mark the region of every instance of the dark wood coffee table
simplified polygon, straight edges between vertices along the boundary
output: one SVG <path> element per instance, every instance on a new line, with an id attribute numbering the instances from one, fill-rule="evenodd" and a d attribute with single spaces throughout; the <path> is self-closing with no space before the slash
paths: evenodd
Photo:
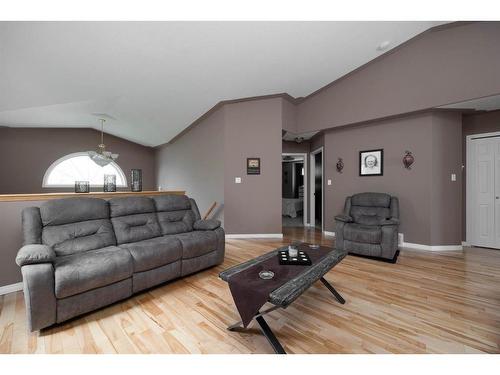
<path id="1" fill-rule="evenodd" d="M 275 305 L 265 310 L 260 310 L 262 304 L 257 307 L 257 312 L 254 316 L 246 314 L 251 318 L 256 320 L 265 336 L 277 354 L 287 354 L 263 317 L 264 315 L 281 308 L 286 308 L 319 279 L 341 304 L 345 303 L 344 299 L 323 276 L 342 260 L 348 252 L 322 246 L 318 249 L 312 249 L 306 244 L 300 244 L 299 249 L 306 251 L 313 263 L 307 266 L 289 265 L 280 265 L 278 259 L 279 250 L 285 250 L 288 246 L 283 247 L 225 270 L 219 274 L 220 278 L 229 283 L 239 282 L 239 287 L 236 294 L 234 287 L 231 291 L 236 302 L 238 298 L 241 300 L 252 299 L 256 291 L 263 293 L 268 303 Z M 258 277 L 258 271 L 268 269 L 275 271 L 277 280 L 273 280 L 274 284 L 266 284 L 268 280 L 263 280 Z M 228 330 L 232 331 L 243 328 L 243 320 L 230 326 Z M 276 289 L 268 290 L 270 286 L 278 285 Z"/>

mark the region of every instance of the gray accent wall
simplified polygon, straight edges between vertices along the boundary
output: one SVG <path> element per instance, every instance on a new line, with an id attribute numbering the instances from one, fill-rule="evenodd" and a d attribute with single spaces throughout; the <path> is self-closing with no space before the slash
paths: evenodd
<path id="1" fill-rule="evenodd" d="M 429 30 L 350 73 L 302 100 L 297 109 L 297 125 L 299 132 L 313 131 L 368 121 L 436 107 L 500 93 L 500 75 L 497 70 L 500 65 L 500 22 L 472 22 L 446 25 Z"/>
<path id="2" fill-rule="evenodd" d="M 187 195 L 195 199 L 198 205 L 202 217 L 214 202 L 218 203 L 217 207 L 212 213 L 211 217 L 221 220 L 224 224 L 224 143 L 225 111 L 224 107 L 220 107 L 199 123 L 191 128 L 173 142 L 161 146 L 156 149 L 156 164 L 157 186 L 164 190 L 185 190 Z"/>
<path id="3" fill-rule="evenodd" d="M 334 216 L 342 212 L 346 197 L 355 193 L 366 192 L 385 192 L 396 196 L 400 199 L 401 221 L 400 232 L 404 233 L 406 242 L 429 245 L 456 245 L 461 243 L 460 205 L 461 201 L 461 176 L 460 171 L 461 151 L 460 147 L 461 131 L 460 114 L 445 114 L 425 113 L 412 115 L 355 126 L 326 131 L 324 136 L 325 158 L 325 181 L 332 178 L 332 186 L 325 185 L 325 230 L 334 231 Z M 384 148 L 384 176 L 359 176 L 359 151 Z M 414 154 L 416 161 L 410 170 L 404 168 L 402 161 L 405 150 L 410 150 Z M 342 173 L 337 172 L 335 166 L 338 157 L 342 157 L 345 165 Z M 451 173 L 457 173 L 457 182 L 450 182 Z"/>
<path id="4" fill-rule="evenodd" d="M 283 125 L 282 108 L 283 99 L 278 98 L 263 100 L 256 100 L 225 105 L 226 126 L 224 135 L 225 143 L 224 157 L 225 161 L 224 192 L 225 198 L 225 229 L 227 234 L 271 234 L 282 233 L 281 220 L 281 159 L 282 141 L 281 137 Z M 261 175 L 246 175 L 246 161 L 247 157 L 261 157 Z M 235 184 L 234 177 L 242 177 L 242 184 Z"/>
<path id="5" fill-rule="evenodd" d="M 284 98 L 279 97 L 274 98 L 225 103 L 174 141 L 157 148 L 157 167 L 158 184 L 163 189 L 177 189 L 181 187 L 190 196 L 197 200 L 202 215 L 213 201 L 223 202 L 222 210 L 217 212 L 215 217 L 223 220 L 226 234 L 272 234 L 281 233 L 281 160 Z M 250 157 L 261 157 L 261 175 L 246 175 L 246 160 Z M 241 177 L 241 184 L 235 184 L 235 177 Z"/>
<path id="6" fill-rule="evenodd" d="M 65 189 L 53 189 L 42 188 L 43 176 L 50 165 L 59 158 L 71 153 L 84 151 L 95 150 L 100 142 L 100 132 L 93 129 L 85 128 L 18 128 L 0 127 L 0 176 L 0 194 L 43 193 L 55 191 L 64 191 Z M 155 190 L 155 152 L 153 148 L 144 146 L 116 137 L 106 134 L 104 140 L 108 150 L 120 154 L 117 163 L 126 175 L 128 183 L 130 182 L 130 169 L 139 167 L 143 172 L 143 190 Z M 75 189 L 66 189 L 72 191 Z"/>

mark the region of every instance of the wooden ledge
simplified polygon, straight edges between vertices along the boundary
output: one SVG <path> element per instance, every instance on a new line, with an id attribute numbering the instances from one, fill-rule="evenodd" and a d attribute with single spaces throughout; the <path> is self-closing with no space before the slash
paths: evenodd
<path id="1" fill-rule="evenodd" d="M 153 196 L 171 194 L 181 195 L 185 194 L 185 191 L 144 191 L 140 192 L 122 191 L 118 191 L 116 192 L 101 192 L 79 193 L 70 192 L 54 193 L 25 194 L 10 194 L 0 195 L 0 202 L 30 201 L 40 201 L 73 197 L 87 197 L 110 198 L 118 196 L 120 197 L 131 196 Z"/>

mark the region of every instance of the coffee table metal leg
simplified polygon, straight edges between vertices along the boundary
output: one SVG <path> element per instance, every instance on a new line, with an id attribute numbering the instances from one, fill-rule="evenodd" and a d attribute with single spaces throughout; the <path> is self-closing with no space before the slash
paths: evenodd
<path id="1" fill-rule="evenodd" d="M 341 304 L 345 304 L 345 300 L 344 299 L 335 289 L 327 280 L 322 277 L 320 280 L 329 290 Z"/>
<path id="2" fill-rule="evenodd" d="M 272 307 L 260 312 L 253 317 L 255 318 L 265 315 L 282 307 L 280 306 L 274 306 Z M 232 325 L 227 327 L 227 330 L 232 331 L 237 330 L 235 329 L 240 328 L 243 326 L 243 322 L 241 321 L 237 322 Z"/>
<path id="3" fill-rule="evenodd" d="M 258 316 L 257 315 L 256 320 L 260 326 L 262 332 L 267 339 L 270 344 L 273 348 L 276 354 L 286 354 L 286 352 L 270 328 L 265 320 L 262 316 Z"/>

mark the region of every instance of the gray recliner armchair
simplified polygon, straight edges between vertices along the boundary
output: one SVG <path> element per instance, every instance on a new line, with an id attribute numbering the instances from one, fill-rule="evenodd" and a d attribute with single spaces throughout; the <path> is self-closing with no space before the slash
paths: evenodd
<path id="1" fill-rule="evenodd" d="M 385 260 L 395 263 L 399 254 L 398 245 L 399 211 L 399 207 L 398 198 L 382 193 L 360 193 L 346 198 L 343 214 L 335 217 L 336 227 L 336 247 L 341 250 L 345 250 L 352 254 Z"/>

